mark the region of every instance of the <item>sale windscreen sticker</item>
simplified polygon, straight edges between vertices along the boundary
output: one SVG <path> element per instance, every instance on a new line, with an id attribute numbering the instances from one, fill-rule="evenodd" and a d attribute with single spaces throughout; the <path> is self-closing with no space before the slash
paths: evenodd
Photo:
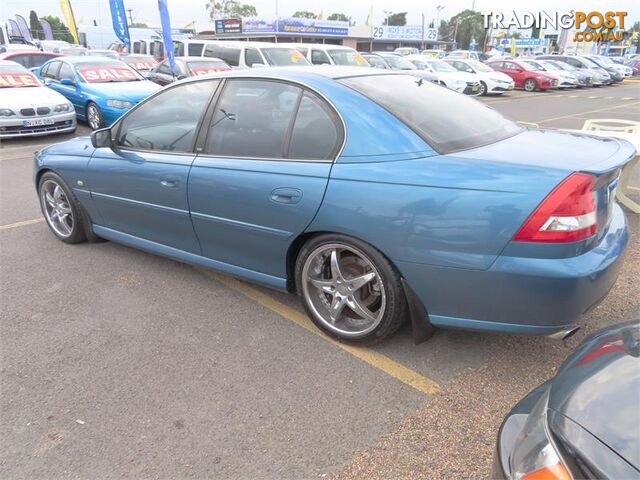
<path id="1" fill-rule="evenodd" d="M 13 73 L 0 73 L 0 88 L 19 87 L 37 87 L 42 86 L 37 79 L 33 74 L 29 73 L 19 72 Z"/>
<path id="2" fill-rule="evenodd" d="M 133 68 L 137 70 L 141 70 L 143 71 L 150 70 L 154 68 L 156 64 L 150 61 L 133 61 L 131 62 L 127 62 L 128 65 Z"/>
<path id="3" fill-rule="evenodd" d="M 230 70 L 230 68 L 226 67 L 191 67 L 191 70 L 194 76 L 198 76 L 205 75 L 211 73 Z"/>
<path id="4" fill-rule="evenodd" d="M 128 81 L 137 80 L 139 79 L 135 72 L 128 67 L 114 66 L 104 66 L 95 66 L 78 68 L 78 72 L 86 82 L 91 83 L 121 82 Z"/>

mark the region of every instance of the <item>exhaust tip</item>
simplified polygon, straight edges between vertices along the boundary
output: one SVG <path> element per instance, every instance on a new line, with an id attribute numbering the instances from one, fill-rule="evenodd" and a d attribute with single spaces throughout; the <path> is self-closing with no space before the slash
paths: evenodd
<path id="1" fill-rule="evenodd" d="M 580 328 L 581 327 L 574 327 L 567 329 L 565 329 L 547 336 L 550 338 L 556 340 L 565 340 L 569 338 L 575 334 Z"/>

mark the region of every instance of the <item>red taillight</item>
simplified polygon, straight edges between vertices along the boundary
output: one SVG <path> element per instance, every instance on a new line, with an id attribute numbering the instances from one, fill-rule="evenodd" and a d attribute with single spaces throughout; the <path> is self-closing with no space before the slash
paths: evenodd
<path id="1" fill-rule="evenodd" d="M 513 238 L 514 241 L 535 242 L 572 242 L 584 239 L 596 233 L 597 229 L 596 203 L 592 189 L 596 179 L 592 175 L 580 173 L 574 173 L 561 182 L 541 203 L 523 224 Z"/>

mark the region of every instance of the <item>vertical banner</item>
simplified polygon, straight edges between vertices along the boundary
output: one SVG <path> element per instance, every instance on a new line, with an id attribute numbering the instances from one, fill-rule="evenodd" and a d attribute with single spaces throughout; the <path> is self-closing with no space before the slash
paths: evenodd
<path id="1" fill-rule="evenodd" d="M 123 2 L 123 0 L 109 0 L 112 22 L 115 34 L 127 47 L 130 45 L 130 37 Z"/>
<path id="2" fill-rule="evenodd" d="M 16 21 L 20 32 L 22 37 L 27 41 L 31 41 L 32 39 L 30 31 L 28 26 L 25 20 L 22 16 L 18 15 L 15 15 Z"/>
<path id="3" fill-rule="evenodd" d="M 172 72 L 175 72 L 175 61 L 171 30 L 170 19 L 167 4 L 167 0 L 158 0 L 158 5 L 161 23 L 165 54 L 169 61 L 170 68 Z"/>
<path id="4" fill-rule="evenodd" d="M 67 23 L 67 26 L 70 32 L 73 37 L 76 44 L 79 44 L 79 40 L 76 23 L 71 5 L 69 0 L 59 0 L 61 9 Z"/>
<path id="5" fill-rule="evenodd" d="M 45 40 L 52 40 L 54 39 L 51 26 L 47 20 L 42 18 L 39 21 L 43 30 L 45 38 Z"/>
<path id="6" fill-rule="evenodd" d="M 12 19 L 8 19 L 7 21 L 8 25 L 8 33 L 10 36 L 14 36 L 16 37 L 21 36 L 20 30 L 16 21 Z"/>
<path id="7" fill-rule="evenodd" d="M 516 54 L 516 40 L 513 36 L 511 39 L 510 50 L 510 55 L 515 58 Z"/>

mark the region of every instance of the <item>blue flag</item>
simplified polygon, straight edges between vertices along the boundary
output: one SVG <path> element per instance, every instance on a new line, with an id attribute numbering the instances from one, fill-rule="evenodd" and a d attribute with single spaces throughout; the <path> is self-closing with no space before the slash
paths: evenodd
<path id="1" fill-rule="evenodd" d="M 109 0 L 113 26 L 116 35 L 127 47 L 130 43 L 130 39 L 123 1 L 124 0 Z"/>
<path id="2" fill-rule="evenodd" d="M 168 60 L 171 71 L 175 73 L 175 61 L 170 21 L 167 4 L 167 0 L 158 0 L 158 5 L 161 23 L 163 40 L 165 53 Z"/>

